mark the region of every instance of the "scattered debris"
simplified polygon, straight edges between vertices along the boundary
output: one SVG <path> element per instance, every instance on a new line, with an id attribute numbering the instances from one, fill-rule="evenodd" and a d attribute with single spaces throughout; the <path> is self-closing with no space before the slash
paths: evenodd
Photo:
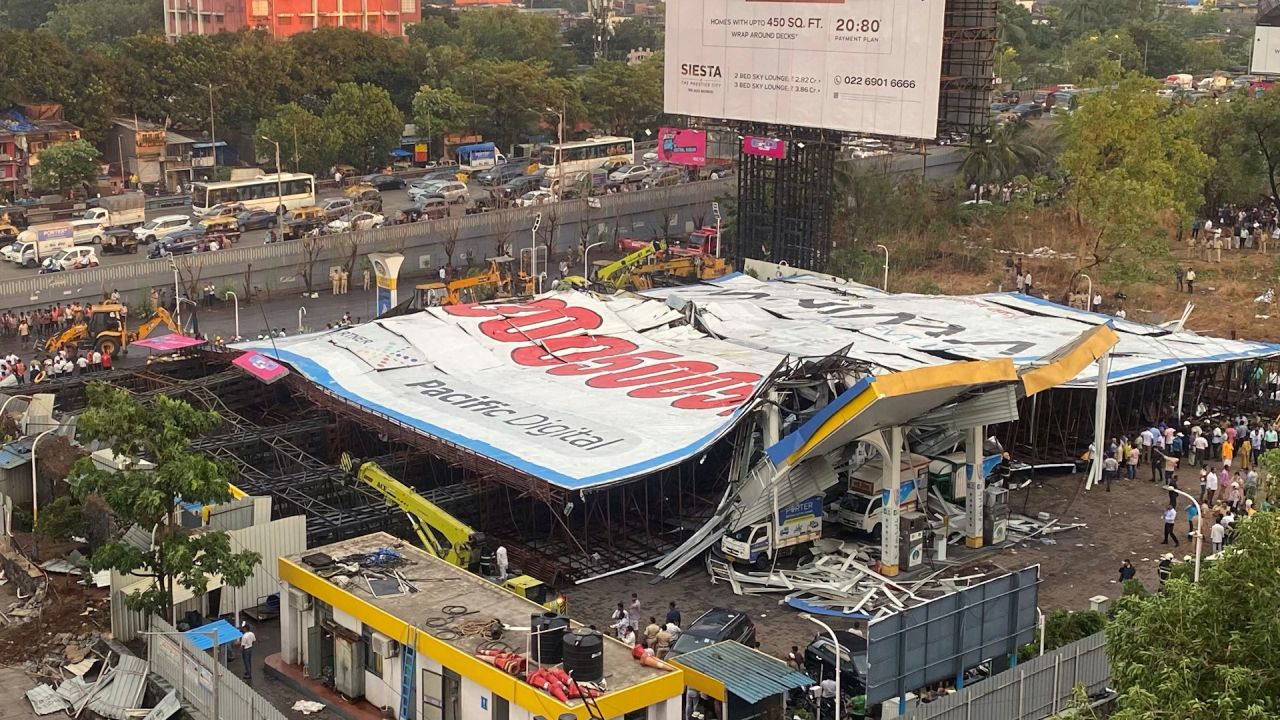
<path id="1" fill-rule="evenodd" d="M 319 702 L 304 700 L 299 700 L 292 706 L 291 710 L 307 715 L 319 712 L 325 709 L 325 705 Z"/>
<path id="2" fill-rule="evenodd" d="M 27 691 L 26 695 L 35 713 L 40 716 L 48 715 L 70 709 L 71 705 L 50 686 L 42 683 Z"/>
<path id="3" fill-rule="evenodd" d="M 162 700 L 153 708 L 152 708 L 142 720 L 166 720 L 181 710 L 181 704 L 177 699 L 175 691 L 170 690 Z"/>

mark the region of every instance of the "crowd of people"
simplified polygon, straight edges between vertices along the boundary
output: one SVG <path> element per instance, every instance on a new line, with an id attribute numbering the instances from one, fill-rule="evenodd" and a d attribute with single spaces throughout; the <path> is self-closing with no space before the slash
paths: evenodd
<path id="1" fill-rule="evenodd" d="M 670 602 L 663 620 L 660 624 L 656 616 L 650 616 L 647 623 L 642 622 L 643 614 L 637 593 L 632 593 L 630 603 L 619 602 L 611 617 L 613 630 L 618 638 L 628 645 L 646 654 L 655 656 L 660 660 L 666 658 L 672 646 L 681 633 L 682 615 L 675 602 Z"/>
<path id="2" fill-rule="evenodd" d="M 1266 253 L 1270 246 L 1280 248 L 1280 214 L 1273 205 L 1257 205 L 1249 207 L 1227 205 L 1194 220 L 1189 235 L 1185 239 L 1190 257 L 1195 257 L 1202 252 L 1205 262 L 1221 262 L 1222 250 L 1255 250 Z"/>
<path id="3" fill-rule="evenodd" d="M 1188 538 L 1198 535 L 1209 540 L 1212 555 L 1218 553 L 1231 544 L 1239 519 L 1256 513 L 1255 501 L 1259 480 L 1259 462 L 1263 453 L 1280 447 L 1280 421 L 1241 415 L 1200 421 L 1185 421 L 1179 426 L 1162 422 L 1133 434 L 1111 438 L 1102 465 L 1103 482 L 1107 493 L 1120 478 L 1134 481 L 1149 468 L 1149 483 L 1162 483 L 1168 492 L 1168 502 L 1160 513 L 1163 529 L 1161 545 L 1180 546 L 1178 523 L 1185 519 Z M 1179 487 L 1179 468 L 1198 468 L 1198 488 Z M 1162 586 L 1174 562 L 1171 552 L 1161 558 L 1159 573 Z M 1120 580 L 1132 579 L 1135 572 L 1127 561 L 1120 569 Z"/>

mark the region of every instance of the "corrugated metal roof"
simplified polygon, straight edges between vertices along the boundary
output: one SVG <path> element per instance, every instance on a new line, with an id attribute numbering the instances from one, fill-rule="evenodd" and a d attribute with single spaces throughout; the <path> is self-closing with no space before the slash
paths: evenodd
<path id="1" fill-rule="evenodd" d="M 806 675 L 792 669 L 782 661 L 733 641 L 725 641 L 681 655 L 671 661 L 723 682 L 727 691 L 749 703 L 756 703 L 770 697 L 812 685 L 814 681 Z"/>
<path id="2" fill-rule="evenodd" d="M 30 462 L 31 457 L 30 448 L 30 444 L 28 441 L 24 447 L 14 443 L 0 448 L 0 469 L 13 469 Z"/>
<path id="3" fill-rule="evenodd" d="M 144 529 L 138 525 L 134 525 L 128 529 L 122 538 L 123 543 L 141 551 L 145 552 L 150 549 L 152 541 L 152 534 L 150 530 Z"/>
<path id="4" fill-rule="evenodd" d="M 145 659 L 121 654 L 118 664 L 113 668 L 109 685 L 98 690 L 88 704 L 89 709 L 101 716 L 115 720 L 129 720 L 129 710 L 136 709 L 142 705 L 149 665 Z"/>

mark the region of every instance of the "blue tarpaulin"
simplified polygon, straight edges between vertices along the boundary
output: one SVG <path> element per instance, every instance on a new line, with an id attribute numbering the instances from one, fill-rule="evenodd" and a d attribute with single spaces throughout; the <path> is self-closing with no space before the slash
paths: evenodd
<path id="1" fill-rule="evenodd" d="M 390 151 L 390 154 L 395 157 L 404 158 L 412 157 L 413 153 L 409 151 L 402 148 L 397 148 Z"/>
<path id="2" fill-rule="evenodd" d="M 199 650 L 208 650 L 212 647 L 214 638 L 210 636 L 211 631 L 216 635 L 217 645 L 221 646 L 236 641 L 241 637 L 242 633 L 231 625 L 228 621 L 220 619 L 216 621 L 185 632 L 184 634 Z"/>

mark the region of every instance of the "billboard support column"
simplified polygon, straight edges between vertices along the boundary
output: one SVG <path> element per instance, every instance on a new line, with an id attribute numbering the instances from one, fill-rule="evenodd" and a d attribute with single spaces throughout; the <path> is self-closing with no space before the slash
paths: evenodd
<path id="1" fill-rule="evenodd" d="M 1108 378 L 1111 362 L 1111 354 L 1109 350 L 1097 361 L 1098 373 L 1096 389 L 1093 446 L 1085 489 L 1089 490 L 1095 484 L 1101 481 L 1102 457 L 1107 447 L 1105 433 L 1107 406 Z"/>
<path id="2" fill-rule="evenodd" d="M 375 271 L 376 285 L 376 309 L 375 316 L 379 317 L 399 304 L 398 295 L 398 274 L 405 257 L 399 253 L 370 253 L 369 258 Z"/>
<path id="3" fill-rule="evenodd" d="M 903 427 L 894 425 L 885 432 L 887 449 L 882 468 L 883 477 L 882 482 L 883 491 L 888 495 L 883 504 L 883 520 L 881 528 L 881 574 L 888 577 L 898 576 L 899 570 L 899 534 L 902 448 L 903 444 Z"/>
<path id="4" fill-rule="evenodd" d="M 968 547 L 976 549 L 983 547 L 983 508 L 985 489 L 985 478 L 983 474 L 983 447 L 985 426 L 980 425 L 969 429 L 966 441 L 966 455 L 967 475 L 965 504 L 967 525 L 965 542 Z"/>

